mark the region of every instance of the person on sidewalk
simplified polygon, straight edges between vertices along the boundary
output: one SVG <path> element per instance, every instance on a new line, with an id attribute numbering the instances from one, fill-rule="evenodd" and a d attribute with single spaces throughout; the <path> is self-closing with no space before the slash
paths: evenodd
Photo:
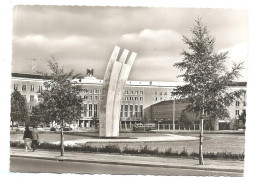
<path id="1" fill-rule="evenodd" d="M 38 145 L 39 135 L 38 131 L 35 126 L 33 126 L 32 135 L 32 144 L 33 152 L 37 150 L 38 149 Z"/>
<path id="2" fill-rule="evenodd" d="M 29 129 L 29 127 L 27 126 L 24 132 L 23 139 L 24 141 L 26 153 L 28 150 L 31 150 L 31 146 L 29 145 L 31 145 L 32 133 Z"/>

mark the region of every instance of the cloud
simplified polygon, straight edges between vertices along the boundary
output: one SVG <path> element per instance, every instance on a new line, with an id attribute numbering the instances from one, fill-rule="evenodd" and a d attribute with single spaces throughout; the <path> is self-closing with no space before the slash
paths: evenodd
<path id="1" fill-rule="evenodd" d="M 201 16 L 203 21 L 207 25 L 211 35 L 216 38 L 216 50 L 228 49 L 236 45 L 242 44 L 248 41 L 247 29 L 248 25 L 247 12 L 239 10 L 180 8 L 156 8 L 134 7 L 99 7 L 77 6 L 15 6 L 14 11 L 13 34 L 13 49 L 12 72 L 30 72 L 31 66 L 31 59 L 51 56 L 55 56 L 59 63 L 78 72 L 85 73 L 84 69 L 91 68 L 95 68 L 95 73 L 99 78 L 103 78 L 104 72 L 111 53 L 115 45 L 128 49 L 137 53 L 137 57 L 132 72 L 131 78 L 141 80 L 174 80 L 171 66 L 176 60 L 180 61 L 179 54 L 185 48 L 182 39 L 182 35 L 190 36 L 190 28 L 194 25 L 194 20 Z M 144 68 L 147 74 L 143 74 Z M 152 74 L 156 72 L 160 72 L 160 74 Z"/>
<path id="2" fill-rule="evenodd" d="M 132 50 L 137 51 L 135 52 L 142 53 L 138 56 L 144 57 L 148 57 L 152 55 L 155 56 L 161 56 L 172 55 L 172 56 L 177 53 L 180 52 L 180 45 L 182 44 L 181 39 L 181 34 L 177 33 L 172 30 L 161 30 L 145 29 L 141 31 L 140 32 L 127 34 L 122 35 L 119 41 L 119 44 L 127 47 Z"/>

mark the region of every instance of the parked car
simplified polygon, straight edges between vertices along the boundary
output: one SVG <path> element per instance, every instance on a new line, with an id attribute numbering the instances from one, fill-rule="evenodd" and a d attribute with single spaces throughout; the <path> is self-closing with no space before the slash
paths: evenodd
<path id="1" fill-rule="evenodd" d="M 51 127 L 50 130 L 51 131 L 56 131 L 56 128 L 55 127 Z"/>
<path id="2" fill-rule="evenodd" d="M 73 129 L 71 127 L 67 126 L 66 125 L 63 129 L 63 131 L 71 131 Z"/>
<path id="3" fill-rule="evenodd" d="M 141 123 L 137 124 L 136 123 L 133 127 L 133 131 L 145 131 L 143 130 L 148 131 L 156 129 L 156 125 L 153 123 L 148 123 L 144 125 Z"/>

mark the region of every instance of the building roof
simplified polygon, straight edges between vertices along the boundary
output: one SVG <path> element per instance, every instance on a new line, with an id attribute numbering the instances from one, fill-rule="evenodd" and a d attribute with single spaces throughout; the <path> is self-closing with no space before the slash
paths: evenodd
<path id="1" fill-rule="evenodd" d="M 151 86 L 168 87 L 172 87 L 181 86 L 185 84 L 182 82 L 171 82 L 153 81 L 132 81 L 128 80 L 126 83 L 126 85 L 139 86 Z M 44 76 L 39 74 L 23 73 L 12 73 L 12 77 L 26 78 L 37 79 L 48 79 L 51 77 L 47 76 Z M 78 83 L 84 84 L 103 84 L 103 80 L 97 79 L 94 77 L 87 77 L 83 78 L 75 79 Z M 242 86 L 246 87 L 247 83 L 248 82 L 234 82 L 228 86 Z"/>
<path id="2" fill-rule="evenodd" d="M 47 79 L 50 77 L 46 76 L 48 77 L 39 74 L 35 74 L 21 73 L 12 73 L 12 77 L 26 78 L 39 79 Z"/>

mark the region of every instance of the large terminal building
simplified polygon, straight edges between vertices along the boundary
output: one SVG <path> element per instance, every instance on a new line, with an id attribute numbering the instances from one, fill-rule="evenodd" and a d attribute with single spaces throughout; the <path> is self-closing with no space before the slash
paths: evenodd
<path id="1" fill-rule="evenodd" d="M 171 93 L 176 86 L 183 84 L 179 82 L 169 82 L 147 81 L 127 81 L 124 95 L 123 95 L 121 107 L 121 122 L 120 126 L 126 128 L 130 128 L 133 124 L 142 122 L 144 120 L 150 123 L 163 124 L 163 123 L 167 124 L 172 123 L 175 118 L 174 115 L 178 116 L 177 110 L 178 105 L 175 106 L 175 112 L 173 109 L 173 98 Z M 80 94 L 83 99 L 83 107 L 81 119 L 75 122 L 78 127 L 89 128 L 93 127 L 98 123 L 99 113 L 99 106 L 103 81 L 94 77 L 93 75 L 89 75 L 81 79 L 76 79 L 77 83 L 81 85 L 82 89 Z M 46 81 L 39 75 L 34 74 L 12 73 L 11 90 L 17 90 L 25 97 L 28 104 L 29 113 L 32 109 L 32 108 L 42 101 L 41 95 L 39 94 L 44 88 L 43 83 Z M 220 125 L 223 122 L 229 122 L 237 118 L 238 115 L 242 113 L 243 109 L 245 109 L 245 94 L 242 99 L 236 101 L 233 105 L 228 108 L 230 113 L 230 120 L 224 121 L 220 121 Z M 242 89 L 246 90 L 246 82 L 241 82 L 230 87 L 230 89 Z M 222 129 L 217 127 L 214 129 Z M 229 127 L 224 129 L 231 129 Z"/>

